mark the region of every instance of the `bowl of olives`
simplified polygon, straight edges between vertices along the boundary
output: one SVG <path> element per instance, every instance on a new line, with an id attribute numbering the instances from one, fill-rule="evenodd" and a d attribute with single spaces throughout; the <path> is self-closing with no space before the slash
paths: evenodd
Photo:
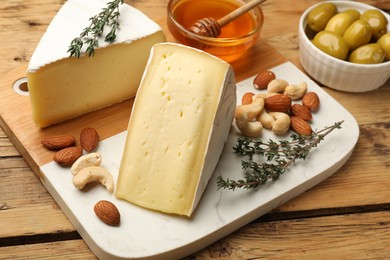
<path id="1" fill-rule="evenodd" d="M 310 76 L 323 85 L 337 90 L 349 92 L 364 92 L 376 89 L 383 85 L 390 78 L 390 16 L 381 10 L 369 5 L 353 1 L 323 1 L 307 9 L 302 15 L 299 24 L 299 58 L 304 69 Z"/>

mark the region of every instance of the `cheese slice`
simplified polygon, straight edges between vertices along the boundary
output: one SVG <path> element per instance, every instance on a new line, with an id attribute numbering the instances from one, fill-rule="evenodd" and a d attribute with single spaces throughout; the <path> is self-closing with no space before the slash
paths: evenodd
<path id="1" fill-rule="evenodd" d="M 136 97 L 128 128 L 126 143 L 121 163 L 117 185 L 116 196 L 146 208 L 168 213 L 190 216 L 197 205 L 208 182 L 217 164 L 230 130 L 236 104 L 236 89 L 234 73 L 229 64 L 205 52 L 181 45 L 170 43 L 161 43 L 154 46 Z"/>
<path id="2" fill-rule="evenodd" d="M 68 0 L 61 8 L 48 27 L 31 58 L 27 72 L 33 119 L 37 126 L 44 127 L 54 124 L 135 96 L 152 47 L 156 43 L 165 41 L 165 36 L 159 26 L 138 10 L 126 4 L 120 5 L 119 28 L 115 42 L 111 44 L 104 42 L 104 37 L 99 38 L 99 47 L 93 56 L 84 55 L 80 58 L 70 57 L 67 51 L 71 41 L 81 33 L 90 23 L 89 18 L 101 12 L 102 8 L 106 8 L 107 0 Z M 88 47 L 84 43 L 83 52 Z"/>

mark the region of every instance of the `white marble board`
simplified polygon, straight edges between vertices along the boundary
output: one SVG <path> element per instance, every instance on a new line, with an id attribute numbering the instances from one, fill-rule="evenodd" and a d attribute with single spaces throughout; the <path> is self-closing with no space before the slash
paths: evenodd
<path id="1" fill-rule="evenodd" d="M 352 115 L 314 82 L 291 63 L 287 62 L 271 69 L 278 78 L 285 79 L 291 83 L 308 82 L 308 91 L 315 91 L 320 97 L 321 107 L 313 116 L 312 129 L 321 129 L 343 119 L 342 129 L 336 130 L 329 135 L 313 150 L 305 161 L 299 161 L 275 182 L 269 183 L 255 190 L 217 190 L 216 176 L 233 179 L 242 179 L 241 158 L 235 155 L 232 148 L 236 144 L 237 136 L 233 127 L 218 165 L 194 214 L 191 218 L 180 217 L 160 213 L 141 208 L 122 200 L 117 199 L 102 186 L 95 184 L 80 192 L 72 185 L 72 175 L 69 169 L 60 167 L 54 162 L 43 165 L 40 169 L 45 178 L 45 186 L 94 253 L 101 259 L 173 259 L 182 257 L 195 252 L 218 240 L 314 186 L 336 172 L 349 158 L 358 139 L 359 129 L 356 121 Z M 116 181 L 125 140 L 126 133 L 122 132 L 99 143 L 98 151 L 103 157 L 102 165 L 110 171 Z M 94 204 L 103 199 L 113 202 L 118 208 L 121 214 L 121 223 L 119 227 L 111 227 L 101 222 L 96 216 L 93 210 Z M 243 94 L 248 91 L 256 91 L 252 85 L 253 77 L 236 84 L 239 103 Z M 266 129 L 263 133 L 264 140 L 279 138 Z"/>

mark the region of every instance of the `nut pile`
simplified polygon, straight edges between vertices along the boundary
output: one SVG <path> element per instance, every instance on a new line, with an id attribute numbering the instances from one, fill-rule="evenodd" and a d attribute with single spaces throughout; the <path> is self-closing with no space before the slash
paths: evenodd
<path id="1" fill-rule="evenodd" d="M 97 182 L 103 185 L 110 193 L 114 193 L 114 179 L 110 172 L 101 166 L 102 156 L 97 152 L 92 152 L 98 148 L 99 138 L 98 132 L 94 128 L 86 127 L 80 133 L 80 147 L 76 146 L 76 139 L 70 135 L 50 135 L 42 138 L 41 142 L 44 147 L 50 150 L 56 151 L 52 159 L 61 166 L 66 167 L 71 166 L 70 170 L 73 175 L 73 183 L 76 188 L 81 190 L 90 183 Z M 118 210 L 115 205 L 107 201 L 99 201 L 94 208 L 97 217 L 105 223 L 112 226 L 118 226 L 120 221 L 120 215 Z M 83 150 L 87 153 L 83 155 Z"/>
<path id="2" fill-rule="evenodd" d="M 57 150 L 53 157 L 53 160 L 63 167 L 71 166 L 71 171 L 74 176 L 73 179 L 73 183 L 75 187 L 81 190 L 88 184 L 94 182 L 100 182 L 112 194 L 114 190 L 114 181 L 111 173 L 101 166 L 100 166 L 102 159 L 101 155 L 96 152 L 92 152 L 97 148 L 99 141 L 99 136 L 95 128 L 87 127 L 80 132 L 80 143 L 81 147 L 76 146 L 76 139 L 70 135 L 52 135 L 44 137 L 41 142 L 45 148 L 52 150 Z M 83 148 L 87 153 L 83 155 Z"/>
<path id="3" fill-rule="evenodd" d="M 243 95 L 241 105 L 236 106 L 235 117 L 236 126 L 244 136 L 251 137 L 257 137 L 261 135 L 263 128 L 269 129 L 277 135 L 284 135 L 290 128 L 300 135 L 309 135 L 313 132 L 309 122 L 313 119 L 312 113 L 319 109 L 320 101 L 318 95 L 314 92 L 308 92 L 306 82 L 301 82 L 297 84 L 289 84 L 285 79 L 277 79 L 274 73 L 270 71 L 261 71 L 255 78 L 253 84 L 254 88 L 261 90 L 267 90 L 267 92 L 258 93 L 248 92 Z"/>
<path id="4" fill-rule="evenodd" d="M 94 182 L 98 182 L 105 186 L 107 190 L 112 194 L 114 190 L 114 181 L 112 176 L 110 172 L 109 172 L 104 168 L 100 166 L 102 156 L 98 153 L 90 153 L 82 156 L 75 161 L 71 168 L 71 171 L 74 176 L 73 181 L 74 186 L 80 190 L 81 190 L 88 184 Z"/>
<path id="5" fill-rule="evenodd" d="M 60 165 L 65 167 L 70 166 L 83 154 L 83 149 L 88 152 L 90 152 L 97 148 L 99 140 L 99 136 L 97 132 L 94 128 L 88 127 L 82 130 L 80 134 L 80 143 L 81 147 L 76 146 L 76 139 L 71 135 L 66 135 L 62 134 L 58 135 L 49 135 L 42 138 L 41 142 L 44 147 L 50 150 L 56 151 L 52 159 Z"/>

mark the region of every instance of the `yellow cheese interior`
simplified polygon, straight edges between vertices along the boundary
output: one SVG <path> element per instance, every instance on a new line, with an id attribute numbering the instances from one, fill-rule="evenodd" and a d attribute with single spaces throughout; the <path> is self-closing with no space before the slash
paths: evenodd
<path id="1" fill-rule="evenodd" d="M 214 121 L 220 100 L 225 78 L 229 65 L 205 54 L 190 49 L 172 45 L 162 44 L 154 47 L 150 62 L 136 98 L 128 129 L 127 139 L 121 164 L 116 194 L 119 197 L 144 207 L 168 213 L 172 213 L 189 216 L 194 208 L 194 199 L 203 168 Z"/>
<path id="2" fill-rule="evenodd" d="M 129 43 L 114 44 L 103 48 L 97 49 L 93 57 L 84 56 L 78 59 L 74 57 L 70 58 L 62 59 L 42 67 L 36 71 L 28 71 L 28 84 L 32 108 L 33 119 L 37 126 L 44 127 L 54 124 L 129 98 L 135 96 L 137 90 L 150 53 L 150 49 L 155 43 L 164 41 L 164 34 L 160 31 L 159 32 Z"/>

